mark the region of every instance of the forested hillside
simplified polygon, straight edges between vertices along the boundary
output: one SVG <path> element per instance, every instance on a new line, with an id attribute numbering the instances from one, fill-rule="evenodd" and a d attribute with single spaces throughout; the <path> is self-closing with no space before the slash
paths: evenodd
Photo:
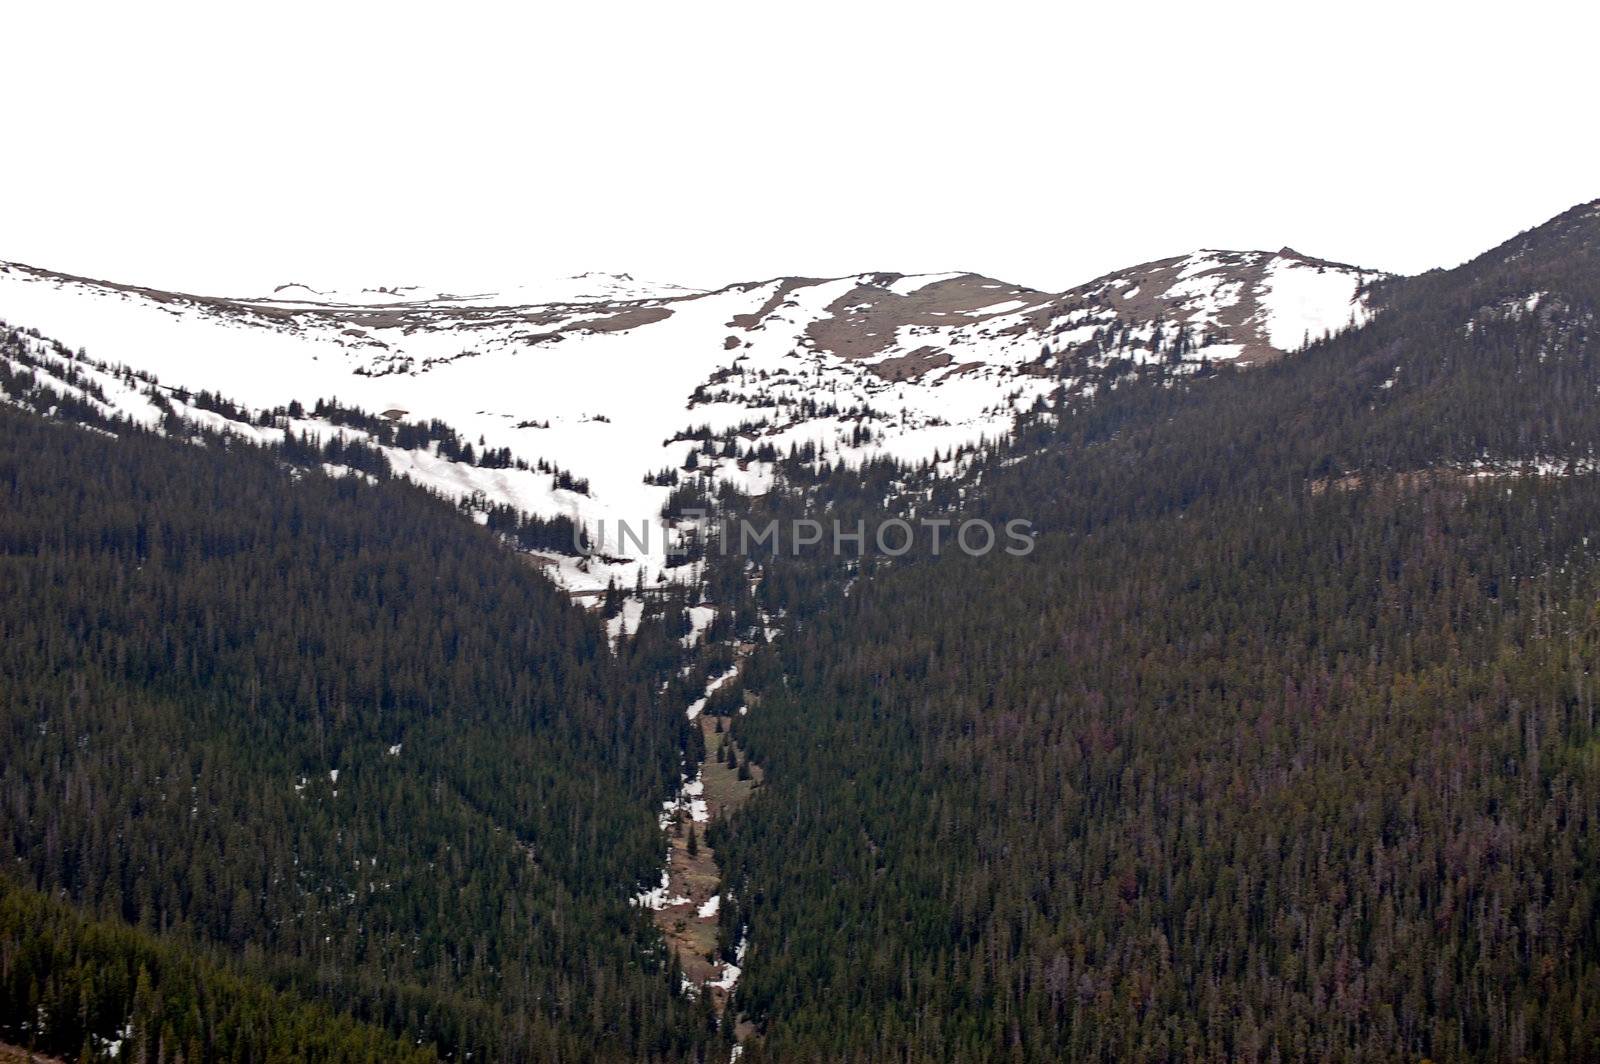
<path id="1" fill-rule="evenodd" d="M 238 975 L 196 957 L 193 952 L 113 921 L 89 920 L 69 905 L 0 881 L 0 1060 L 9 1060 L 3 1045 L 13 1044 L 82 1061 L 181 1059 L 288 1060 L 382 1064 L 390 1061 L 424 1062 L 438 1059 L 430 1047 L 415 1046 Z"/>
<path id="2" fill-rule="evenodd" d="M 704 1034 L 671 986 L 647 922 L 625 903 L 660 859 L 654 809 L 676 779 L 685 725 L 657 701 L 682 657 L 663 625 L 646 629 L 625 657 L 611 655 L 601 628 L 517 556 L 444 504 L 407 485 L 287 469 L 273 453 L 214 439 L 202 447 L 129 430 L 119 439 L 0 408 L 0 864 L 14 881 L 237 966 L 246 977 L 311 996 L 458 1059 L 681 1058 Z"/>
<path id="3" fill-rule="evenodd" d="M 734 896 L 724 920 L 750 928 L 741 1005 L 761 1025 L 753 1060 L 1586 1060 L 1600 1056 L 1600 745 L 1592 677 L 1600 648 L 1600 479 L 1593 474 L 1600 368 L 1594 330 L 1600 242 L 1591 204 L 1460 269 L 1391 285 L 1378 321 L 1273 367 L 1169 388 L 1132 379 L 1065 418 L 1044 417 L 987 468 L 972 513 L 1031 514 L 1044 533 L 1031 557 L 946 558 L 884 570 L 778 643 L 746 675 L 760 710 L 733 722 L 735 739 L 766 767 L 768 785 L 717 843 Z"/>

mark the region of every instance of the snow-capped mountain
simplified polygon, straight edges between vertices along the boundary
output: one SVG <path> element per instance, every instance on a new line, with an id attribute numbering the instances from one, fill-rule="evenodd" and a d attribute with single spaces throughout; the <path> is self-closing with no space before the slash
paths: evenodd
<path id="1" fill-rule="evenodd" d="M 1205 251 L 1130 267 L 1062 293 L 1047 293 L 968 273 L 777 279 L 703 291 L 637 281 L 625 274 L 591 274 L 496 292 L 450 292 L 406 285 L 340 292 L 287 283 L 263 298 L 218 298 L 131 287 L 15 264 L 0 264 L 0 318 L 85 351 L 93 359 L 150 373 L 168 386 L 211 391 L 260 408 L 326 397 L 397 417 L 443 421 L 474 442 L 558 467 L 589 481 L 588 493 L 560 490 L 549 473 L 464 466 L 421 451 L 390 456 L 400 470 L 450 495 L 479 491 L 541 517 L 564 514 L 589 527 L 609 552 L 641 553 L 613 537 L 617 520 L 639 523 L 657 514 L 671 487 L 646 479 L 683 464 L 709 438 L 737 452 L 699 467 L 747 492 L 765 491 L 772 470 L 757 454 L 810 442 L 833 461 L 885 455 L 913 462 L 1010 431 L 1016 414 L 1057 390 L 1093 390 L 1115 362 L 1159 363 L 1177 374 L 1207 362 L 1258 363 L 1367 318 L 1366 287 L 1379 274 L 1282 250 L 1276 253 Z M 659 565 L 662 545 L 654 544 L 644 560 Z"/>

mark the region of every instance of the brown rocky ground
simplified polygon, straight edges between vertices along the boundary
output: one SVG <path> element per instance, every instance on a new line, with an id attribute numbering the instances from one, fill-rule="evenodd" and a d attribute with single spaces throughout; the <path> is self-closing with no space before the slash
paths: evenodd
<path id="1" fill-rule="evenodd" d="M 714 849 L 704 842 L 704 832 L 711 824 L 735 814 L 761 784 L 763 773 L 758 766 L 750 765 L 750 780 L 739 780 L 737 768 L 727 766 L 719 757 L 731 739 L 727 731 L 717 732 L 717 718 L 702 714 L 697 720 L 705 738 L 707 757 L 700 767 L 709 822 L 692 824 L 685 813 L 669 828 L 670 855 L 668 865 L 670 895 L 686 897 L 688 901 L 656 911 L 653 919 L 670 946 L 677 953 L 685 978 L 697 985 L 719 980 L 725 972 L 725 964 L 717 956 L 718 916 L 699 916 L 700 908 L 721 890 L 721 874 Z M 726 1004 L 728 993 L 720 988 L 711 989 L 715 1009 L 720 1015 Z M 689 852 L 691 829 L 696 843 L 693 856 Z"/>

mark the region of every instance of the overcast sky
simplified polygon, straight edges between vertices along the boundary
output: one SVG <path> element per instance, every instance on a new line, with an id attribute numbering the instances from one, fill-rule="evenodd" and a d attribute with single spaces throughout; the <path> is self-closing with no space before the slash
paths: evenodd
<path id="1" fill-rule="evenodd" d="M 495 285 L 598 269 L 703 287 L 776 275 L 965 269 L 1056 290 L 1119 267 L 1199 247 L 1278 247 L 1402 272 L 1453 264 L 1577 202 L 1600 196 L 1595 77 L 1596 5 L 1333 3 L 1207 4 L 600 3 L 557 5 L 6 4 L 0 19 L 5 89 L 0 95 L 0 258 L 149 286 L 245 294 L 286 283 Z"/>

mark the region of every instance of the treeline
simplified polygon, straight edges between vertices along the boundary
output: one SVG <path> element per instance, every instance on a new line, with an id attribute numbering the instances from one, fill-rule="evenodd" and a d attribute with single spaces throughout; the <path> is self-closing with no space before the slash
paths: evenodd
<path id="1" fill-rule="evenodd" d="M 513 468 L 549 474 L 555 488 L 587 495 L 588 482 L 541 459 L 531 466 L 525 460 L 513 459 L 508 448 L 477 450 L 441 421 L 411 422 L 377 415 L 330 400 L 318 400 L 309 413 L 298 401 L 254 414 L 229 398 L 208 391 L 166 390 L 150 375 L 93 362 L 31 332 L 0 326 L 0 394 L 19 408 L 118 436 L 151 432 L 116 407 L 92 370 L 116 376 L 162 414 L 156 430 L 161 435 L 206 446 L 262 449 L 291 466 L 310 469 L 332 466 L 335 471 L 352 471 L 375 480 L 389 480 L 394 474 L 383 448 L 432 449 L 443 458 L 487 468 Z M 568 517 L 547 519 L 490 504 L 480 494 L 459 500 L 465 512 L 486 514 L 491 525 L 519 547 L 570 553 L 588 548 Z M 233 424 L 221 428 L 187 416 L 179 405 L 217 414 Z M 294 423 L 310 419 L 351 429 L 357 434 L 315 432 Z M 264 437 L 246 432 L 251 427 L 282 430 L 281 438 Z M 49 355 L 37 354 L 30 341 L 48 345 Z"/>
<path id="2" fill-rule="evenodd" d="M 382 445 L 407 450 L 431 449 L 436 454 L 450 461 L 487 468 L 530 470 L 553 475 L 556 487 L 579 494 L 588 494 L 589 482 L 543 459 L 531 463 L 514 455 L 509 447 L 489 448 L 481 436 L 475 446 L 450 425 L 438 419 L 431 419 L 427 422 L 406 420 L 401 416 L 374 415 L 359 408 L 347 406 L 334 399 L 323 399 L 313 405 L 312 416 L 336 424 L 358 429 Z M 269 412 L 272 417 L 301 417 L 304 413 L 296 413 L 299 404 Z"/>

